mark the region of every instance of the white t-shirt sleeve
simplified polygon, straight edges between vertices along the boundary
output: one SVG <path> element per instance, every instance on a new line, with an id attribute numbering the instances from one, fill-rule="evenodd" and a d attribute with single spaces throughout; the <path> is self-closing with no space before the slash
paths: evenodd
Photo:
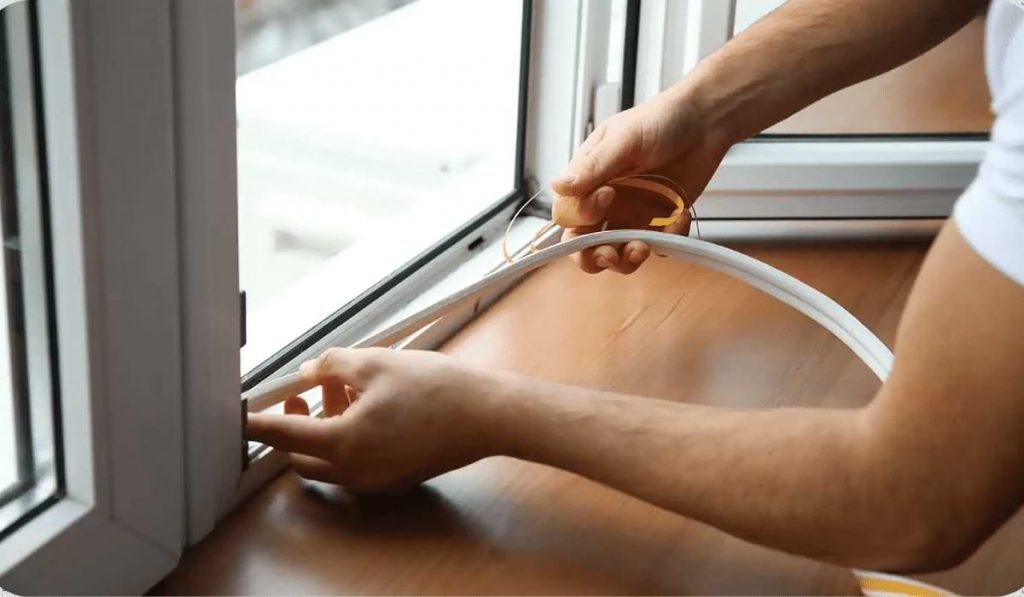
<path id="1" fill-rule="evenodd" d="M 974 250 L 995 268 L 1020 284 L 1024 285 L 1024 200 L 1001 197 L 990 191 L 983 177 L 979 176 L 960 198 L 954 209 L 954 218 L 961 233 Z"/>
<path id="2" fill-rule="evenodd" d="M 1005 275 L 1024 285 L 1024 9 L 1008 1 L 998 0 L 992 4 L 987 25 L 986 48 L 987 73 L 993 97 L 992 107 L 996 115 L 988 151 L 976 179 L 960 199 L 954 209 L 954 219 L 963 236 L 977 253 Z"/>

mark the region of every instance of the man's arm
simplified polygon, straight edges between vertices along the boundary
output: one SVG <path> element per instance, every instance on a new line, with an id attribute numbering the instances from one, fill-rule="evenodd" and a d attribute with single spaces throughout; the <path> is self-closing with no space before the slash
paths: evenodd
<path id="1" fill-rule="evenodd" d="M 651 219 L 642 196 L 606 184 L 618 176 L 649 172 L 665 175 L 682 186 L 691 200 L 699 197 L 731 145 L 750 137 L 832 92 L 898 66 L 936 45 L 959 29 L 988 4 L 988 0 L 791 0 L 724 45 L 668 90 L 645 103 L 605 120 L 580 147 L 562 175 L 551 183 L 556 195 L 554 210 L 558 223 L 566 227 L 566 239 L 600 229 L 606 220 L 611 228 L 642 227 Z M 623 273 L 633 273 L 651 252 L 644 243 L 636 241 L 623 247 L 602 246 L 586 250 L 575 257 L 583 270 L 592 274 L 608 269 Z M 682 233 L 687 227 L 687 217 L 668 232 Z"/>
<path id="2" fill-rule="evenodd" d="M 698 65 L 696 69 L 668 92 L 685 101 L 698 101 L 713 124 L 734 143 L 754 135 L 814 102 L 838 90 L 885 72 L 910 60 L 930 49 L 963 27 L 988 4 L 987 0 L 790 0 L 737 36 Z"/>
<path id="3" fill-rule="evenodd" d="M 537 383 L 523 396 L 497 400 L 494 428 L 505 430 L 504 452 L 575 472 L 752 541 L 802 555 L 857 567 L 908 571 L 944 568 L 965 558 L 1024 502 L 1024 288 L 999 273 L 969 248 L 953 224 L 949 222 L 929 255 L 909 300 L 897 337 L 895 368 L 872 404 L 861 410 L 785 409 L 757 411 L 709 408 Z"/>

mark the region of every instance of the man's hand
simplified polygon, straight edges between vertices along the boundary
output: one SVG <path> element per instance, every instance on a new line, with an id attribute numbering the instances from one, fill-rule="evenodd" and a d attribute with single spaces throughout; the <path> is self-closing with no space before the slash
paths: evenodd
<path id="1" fill-rule="evenodd" d="M 671 90 L 647 103 L 613 116 L 599 126 L 579 148 L 563 175 L 551 183 L 556 195 L 554 207 L 555 221 L 566 228 L 563 240 L 603 229 L 647 228 L 651 218 L 666 215 L 675 208 L 649 192 L 609 186 L 607 182 L 615 177 L 644 173 L 654 173 L 670 178 L 682 187 L 691 202 L 698 197 L 719 165 L 729 146 L 724 137 L 707 128 L 710 121 L 695 104 L 688 100 L 685 88 Z M 626 274 L 634 272 L 651 253 L 646 243 L 635 241 L 621 247 L 607 245 L 585 250 L 573 257 L 584 272 L 597 273 L 606 269 Z M 691 225 L 688 213 L 678 222 L 664 231 L 685 234 Z"/>
<path id="2" fill-rule="evenodd" d="M 322 387 L 324 418 L 310 418 L 308 405 L 300 396 L 286 400 L 284 415 L 253 413 L 248 416 L 247 437 L 291 453 L 294 469 L 305 478 L 338 484 L 356 492 L 401 491 L 444 472 L 464 466 L 495 452 L 486 416 L 489 399 L 515 381 L 515 377 L 473 369 L 439 353 L 382 349 L 332 349 L 302 366 L 301 375 Z"/>
<path id="3" fill-rule="evenodd" d="M 653 201 L 649 193 L 610 188 L 607 183 L 616 177 L 644 173 L 662 174 L 682 186 L 691 202 L 698 199 L 730 146 L 760 132 L 830 93 L 888 70 L 911 59 L 950 36 L 976 15 L 988 0 L 860 0 L 790 0 L 707 57 L 676 84 L 648 102 L 608 119 L 580 146 L 563 175 L 554 181 L 556 222 L 566 228 L 566 238 L 606 228 L 645 228 L 653 215 L 664 216 L 672 209 Z M 630 243 L 624 247 L 601 246 L 575 256 L 583 271 L 594 273 L 607 269 L 630 274 L 649 256 L 649 248 L 642 243 Z M 685 219 L 668 232 L 684 233 L 690 222 Z"/>

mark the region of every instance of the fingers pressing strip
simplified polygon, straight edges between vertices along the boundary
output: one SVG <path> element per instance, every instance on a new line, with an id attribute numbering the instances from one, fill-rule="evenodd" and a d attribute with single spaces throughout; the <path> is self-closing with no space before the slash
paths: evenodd
<path id="1" fill-rule="evenodd" d="M 358 389 L 363 388 L 370 380 L 379 367 L 381 351 L 388 349 L 372 348 L 341 348 L 335 347 L 324 351 L 319 357 L 306 362 L 301 365 L 300 370 L 302 377 L 314 383 L 328 387 L 341 387 L 348 385 Z"/>
<path id="2" fill-rule="evenodd" d="M 599 273 L 604 270 L 595 264 L 594 255 L 596 248 L 595 246 L 573 254 L 570 258 L 586 273 L 593 274 Z M 600 230 L 600 226 L 587 226 L 583 227 L 575 228 L 564 230 L 562 237 L 563 242 L 567 241 L 588 233 L 596 232 Z"/>
<path id="3" fill-rule="evenodd" d="M 246 401 L 248 412 L 257 412 L 265 410 L 278 403 L 309 390 L 318 385 L 303 377 L 298 373 L 291 373 L 263 383 L 244 393 L 242 397 Z"/>
<path id="4" fill-rule="evenodd" d="M 630 274 L 635 272 L 650 255 L 650 249 L 647 244 L 640 241 L 630 241 L 621 250 L 621 254 L 619 264 L 611 269 L 616 272 L 622 274 Z"/>
<path id="5" fill-rule="evenodd" d="M 334 450 L 334 445 L 330 435 L 330 428 L 326 421 L 305 415 L 293 414 L 279 415 L 263 413 L 250 413 L 247 418 L 246 429 L 246 437 L 250 440 L 260 442 L 286 452 L 293 452 L 325 458 L 332 457 Z"/>
<path id="6" fill-rule="evenodd" d="M 594 249 L 594 262 L 596 266 L 602 269 L 612 269 L 620 266 L 620 257 L 615 246 L 607 245 L 603 245 Z"/>
<path id="7" fill-rule="evenodd" d="M 302 397 L 294 396 L 293 397 L 287 398 L 284 403 L 284 410 L 285 414 L 310 416 L 310 410 L 307 402 Z"/>

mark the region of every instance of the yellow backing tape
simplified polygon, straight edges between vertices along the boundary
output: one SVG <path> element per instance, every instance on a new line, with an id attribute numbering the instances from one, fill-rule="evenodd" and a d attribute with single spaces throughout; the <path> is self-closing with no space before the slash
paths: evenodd
<path id="1" fill-rule="evenodd" d="M 937 587 L 918 581 L 885 574 L 854 571 L 864 594 L 869 596 L 880 595 L 901 595 L 917 597 L 946 597 L 953 594 Z"/>
<path id="2" fill-rule="evenodd" d="M 658 194 L 673 202 L 677 207 L 669 216 L 653 218 L 648 225 L 655 227 L 669 226 L 678 222 L 687 208 L 684 199 L 667 185 L 649 179 L 637 177 L 621 177 L 610 180 L 608 184 L 614 186 L 622 186 L 636 188 L 653 192 Z"/>
<path id="3" fill-rule="evenodd" d="M 652 218 L 648 225 L 652 227 L 665 227 L 678 223 L 687 209 L 685 199 L 671 187 L 663 183 L 651 179 L 654 178 L 664 180 L 677 186 L 685 196 L 685 191 L 669 178 L 654 174 L 644 174 L 615 178 L 606 183 L 613 186 L 620 186 L 636 188 L 653 192 L 673 202 L 677 207 L 669 216 Z M 501 250 L 505 263 L 511 265 L 514 261 L 507 249 L 508 238 L 514 223 L 527 206 L 544 191 L 539 191 L 531 197 L 515 212 L 507 227 L 501 243 Z M 535 234 L 529 245 L 530 253 L 538 250 L 536 242 L 556 224 L 552 221 L 547 223 L 544 227 Z"/>

